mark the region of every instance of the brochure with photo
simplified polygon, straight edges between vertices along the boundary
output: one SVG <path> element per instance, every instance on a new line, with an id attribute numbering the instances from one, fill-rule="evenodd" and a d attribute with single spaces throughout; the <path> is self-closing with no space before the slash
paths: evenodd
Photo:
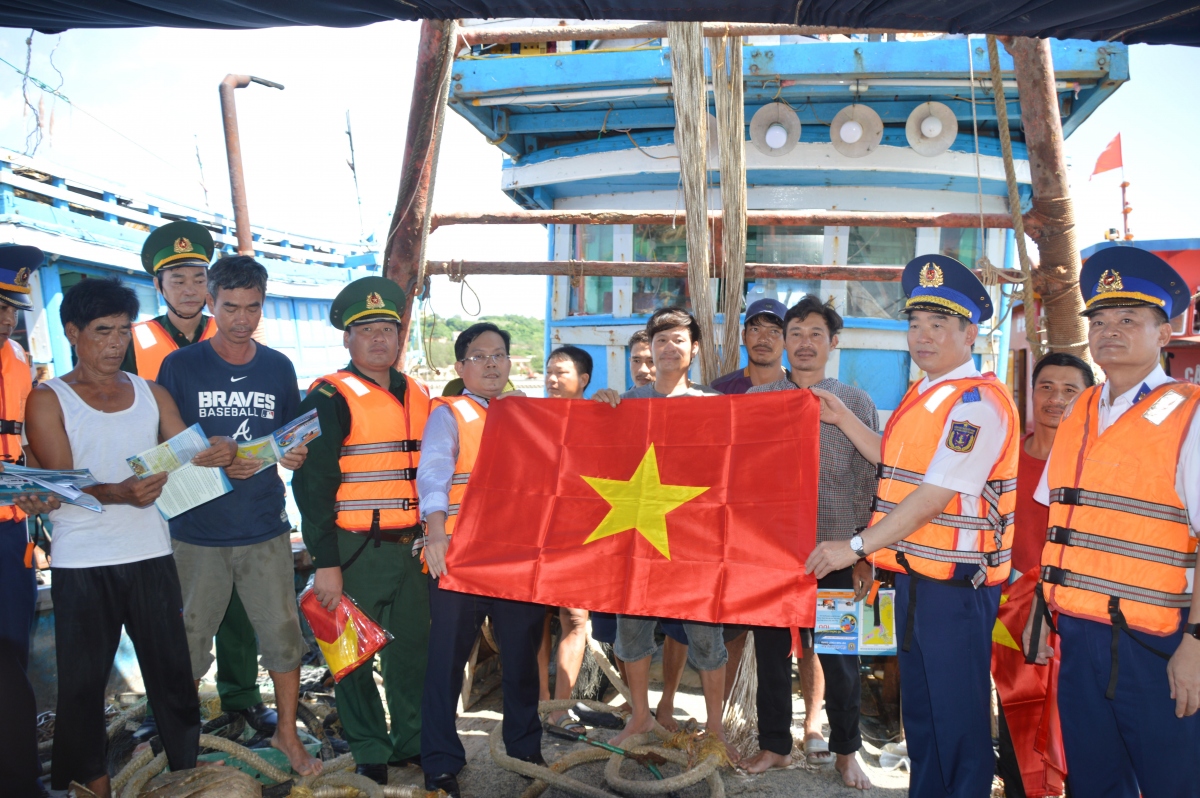
<path id="1" fill-rule="evenodd" d="M 313 409 L 277 430 L 273 434 L 239 444 L 237 457 L 262 460 L 262 464 L 254 473 L 259 473 L 269 467 L 277 464 L 288 452 L 313 440 L 321 434 L 317 411 Z"/>
<path id="2" fill-rule="evenodd" d="M 141 478 L 167 471 L 169 476 L 161 494 L 155 503 L 165 518 L 170 519 L 232 491 L 232 486 L 222 468 L 201 467 L 191 464 L 192 458 L 209 447 L 208 440 L 199 424 L 195 424 L 169 440 L 140 454 L 127 459 L 134 474 Z"/>

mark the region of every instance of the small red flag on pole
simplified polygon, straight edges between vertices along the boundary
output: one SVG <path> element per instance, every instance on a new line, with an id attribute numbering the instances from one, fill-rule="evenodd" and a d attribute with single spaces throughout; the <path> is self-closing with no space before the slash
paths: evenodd
<path id="1" fill-rule="evenodd" d="M 1111 141 L 1100 155 L 1097 160 L 1092 176 L 1119 168 L 1123 168 L 1123 164 L 1120 133 L 1118 133 L 1115 138 Z"/>

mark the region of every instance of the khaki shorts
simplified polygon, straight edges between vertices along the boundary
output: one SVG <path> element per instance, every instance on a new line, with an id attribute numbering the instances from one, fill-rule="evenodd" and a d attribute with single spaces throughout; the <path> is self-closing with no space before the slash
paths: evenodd
<path id="1" fill-rule="evenodd" d="M 262 667 L 269 671 L 288 672 L 295 670 L 308 650 L 301 633 L 294 584 L 293 561 L 289 535 L 282 534 L 270 540 L 246 546 L 209 547 L 173 540 L 174 555 L 182 589 L 184 613 L 193 677 L 199 680 L 213 663 L 213 639 L 225 615 L 235 585 L 257 637 Z"/>

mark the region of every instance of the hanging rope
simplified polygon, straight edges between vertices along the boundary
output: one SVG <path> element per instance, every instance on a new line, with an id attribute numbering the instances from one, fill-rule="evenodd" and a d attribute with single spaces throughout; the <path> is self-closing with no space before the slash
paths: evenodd
<path id="1" fill-rule="evenodd" d="M 668 31 L 676 117 L 675 142 L 680 154 L 680 169 L 686 217 L 686 239 L 688 263 L 688 284 L 693 313 L 701 329 L 700 361 L 702 382 L 707 383 L 719 376 L 714 327 L 715 309 L 709 283 L 707 189 L 707 90 L 704 71 L 704 40 L 701 22 L 668 22 Z"/>
<path id="2" fill-rule="evenodd" d="M 742 37 L 721 36 L 710 40 L 715 104 L 717 121 L 720 165 L 720 189 L 722 205 L 723 299 L 724 322 L 721 373 L 731 372 L 738 367 L 740 356 L 740 329 L 739 320 L 743 299 L 747 233 L 746 213 L 747 209 L 746 186 L 744 98 L 742 74 Z"/>
<path id="3" fill-rule="evenodd" d="M 1028 254 L 1024 226 L 1012 152 L 1011 134 L 996 37 L 988 34 L 986 41 L 989 59 L 990 77 L 1005 171 L 1009 205 L 1018 255 L 1018 264 L 1022 275 L 1020 296 L 1025 309 L 1026 337 L 1035 361 L 1043 356 L 1043 343 L 1041 339 L 1042 319 L 1036 311 L 1036 294 L 1033 286 L 1032 267 Z"/>
<path id="4" fill-rule="evenodd" d="M 757 698 L 758 679 L 756 664 L 754 631 L 748 631 L 746 635 L 741 659 L 736 665 L 728 700 L 724 708 L 722 722 L 728 743 L 745 759 L 757 748 L 758 733 Z"/>

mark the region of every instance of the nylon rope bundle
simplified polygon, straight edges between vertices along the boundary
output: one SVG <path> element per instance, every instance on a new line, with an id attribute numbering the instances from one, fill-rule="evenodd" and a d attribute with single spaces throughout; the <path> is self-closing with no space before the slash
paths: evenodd
<path id="1" fill-rule="evenodd" d="M 675 143 L 680 155 L 680 173 L 685 206 L 689 291 L 693 313 L 701 329 L 700 360 L 701 379 L 706 384 L 719 375 L 714 328 L 715 310 L 710 284 L 707 201 L 708 137 L 707 89 L 704 71 L 704 40 L 702 26 L 700 22 L 668 22 L 668 31 L 676 119 Z"/>
<path id="2" fill-rule="evenodd" d="M 744 99 L 742 71 L 742 37 L 724 35 L 710 40 L 714 95 L 718 134 L 722 215 L 723 308 L 724 312 L 723 342 L 721 352 L 721 374 L 730 372 L 738 367 L 740 356 L 740 331 L 738 322 L 743 300 L 747 236 L 747 218 Z"/>

